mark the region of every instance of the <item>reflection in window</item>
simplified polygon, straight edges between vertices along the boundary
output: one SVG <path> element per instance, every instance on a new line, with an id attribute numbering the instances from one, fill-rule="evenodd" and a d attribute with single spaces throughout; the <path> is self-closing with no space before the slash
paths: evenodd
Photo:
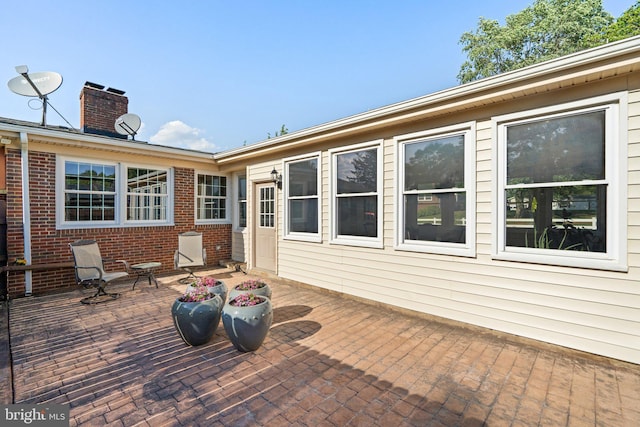
<path id="1" fill-rule="evenodd" d="M 61 192 L 60 197 L 56 196 L 56 210 L 57 226 L 64 228 L 93 227 L 111 227 L 133 222 L 137 225 L 143 222 L 153 225 L 167 224 L 173 221 L 172 202 L 169 196 L 173 181 L 172 169 L 154 169 L 143 167 L 137 167 L 116 163 L 111 164 L 84 160 L 68 159 L 59 156 L 56 161 L 56 189 Z"/>
<path id="2" fill-rule="evenodd" d="M 336 228 L 338 236 L 378 237 L 378 165 L 378 148 L 373 148 L 335 155 L 336 173 L 336 218 L 337 224 Z"/>
<path id="3" fill-rule="evenodd" d="M 198 220 L 226 219 L 227 182 L 227 178 L 223 176 L 198 174 L 197 179 L 196 210 Z"/>
<path id="4" fill-rule="evenodd" d="M 287 175 L 286 180 L 287 184 L 288 222 L 288 233 L 318 233 L 318 158 L 313 158 L 304 160 L 288 162 L 286 166 Z"/>
<path id="5" fill-rule="evenodd" d="M 275 228 L 275 189 L 272 185 L 268 187 L 262 187 L 259 191 L 260 195 L 259 206 L 259 226 L 263 228 Z"/>
<path id="6" fill-rule="evenodd" d="M 404 175 L 403 179 L 404 197 L 404 241 L 434 241 L 460 243 L 466 243 L 466 218 L 467 212 L 465 182 L 465 152 L 464 135 L 453 135 L 404 144 Z"/>
<path id="7" fill-rule="evenodd" d="M 246 184 L 246 175 L 240 175 L 238 178 L 238 228 L 245 228 L 247 224 L 247 204 L 246 193 L 247 189 Z"/>
<path id="8" fill-rule="evenodd" d="M 167 170 L 160 170 L 130 167 L 127 170 L 127 220 L 136 221 L 165 221 L 167 217 L 167 198 L 168 200 L 167 174 Z"/>
<path id="9" fill-rule="evenodd" d="M 72 222 L 85 221 L 94 221 L 98 222 L 115 220 L 116 176 L 116 169 L 115 165 L 109 165 L 71 161 L 65 161 L 65 174 L 64 216 L 66 221 Z"/>
<path id="10" fill-rule="evenodd" d="M 506 141 L 507 175 L 505 188 L 506 214 L 506 246 L 545 249 L 602 252 L 606 252 L 606 205 L 607 183 L 605 179 L 605 111 L 594 111 L 586 113 L 546 119 L 507 126 Z"/>

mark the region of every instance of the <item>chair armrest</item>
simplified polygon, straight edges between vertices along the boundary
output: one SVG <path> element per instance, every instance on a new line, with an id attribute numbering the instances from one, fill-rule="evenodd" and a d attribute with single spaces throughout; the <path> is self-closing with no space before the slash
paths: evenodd
<path id="1" fill-rule="evenodd" d="M 206 248 L 203 248 L 203 264 L 206 265 L 207 261 L 207 259 Z"/>
<path id="2" fill-rule="evenodd" d="M 115 260 L 115 262 L 124 264 L 125 269 L 128 273 L 130 271 L 130 267 L 129 263 L 125 260 Z"/>
<path id="3" fill-rule="evenodd" d="M 174 254 L 174 268 L 177 269 L 178 269 L 178 266 L 179 252 L 177 249 Z"/>
<path id="4" fill-rule="evenodd" d="M 194 260 L 188 256 L 183 253 L 179 252 L 179 250 L 176 250 L 174 257 L 174 264 L 176 269 L 178 268 L 180 257 L 181 256 L 185 259 L 191 262 L 194 262 Z M 204 255 L 204 259 L 206 259 L 206 252 Z"/>

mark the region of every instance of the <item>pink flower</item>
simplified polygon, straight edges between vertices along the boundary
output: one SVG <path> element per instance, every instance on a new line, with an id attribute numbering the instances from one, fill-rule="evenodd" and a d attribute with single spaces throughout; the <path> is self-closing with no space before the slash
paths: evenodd
<path id="1" fill-rule="evenodd" d="M 230 305 L 239 307 L 254 306 L 264 302 L 266 298 L 259 296 L 257 296 L 251 293 L 244 293 L 246 294 L 241 294 L 229 301 Z"/>
<path id="2" fill-rule="evenodd" d="M 187 287 L 186 291 L 182 296 L 178 298 L 181 302 L 199 302 L 203 301 L 208 300 L 215 297 L 215 294 L 209 292 L 208 287 L 217 285 L 218 281 L 212 277 L 204 277 L 202 278 L 198 278 L 190 284 Z"/>
<path id="3" fill-rule="evenodd" d="M 219 283 L 220 282 L 216 279 L 212 277 L 208 276 L 205 277 L 197 279 L 206 286 L 208 287 L 212 287 L 218 285 Z"/>
<path id="4" fill-rule="evenodd" d="M 245 281 L 238 285 L 236 287 L 237 290 L 252 290 L 261 288 L 267 285 L 264 281 L 257 279 L 251 279 Z"/>

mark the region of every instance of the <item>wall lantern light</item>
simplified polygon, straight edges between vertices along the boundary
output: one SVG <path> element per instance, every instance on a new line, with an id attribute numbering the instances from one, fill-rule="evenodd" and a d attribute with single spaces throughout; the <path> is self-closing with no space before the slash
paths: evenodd
<path id="1" fill-rule="evenodd" d="M 282 188 L 282 175 L 278 173 L 276 169 L 275 170 L 275 166 L 271 172 L 271 177 L 274 184 L 280 189 Z"/>

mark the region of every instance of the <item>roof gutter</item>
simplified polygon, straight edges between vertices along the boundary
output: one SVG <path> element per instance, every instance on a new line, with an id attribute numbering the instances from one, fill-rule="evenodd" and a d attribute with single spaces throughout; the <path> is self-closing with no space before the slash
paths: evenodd
<path id="1" fill-rule="evenodd" d="M 213 154 L 205 152 L 164 146 L 134 141 L 122 140 L 118 139 L 116 145 L 114 139 L 98 136 L 89 135 L 81 133 L 69 132 L 53 129 L 34 127 L 5 123 L 0 123 L 0 129 L 18 133 L 28 133 L 33 140 L 35 136 L 68 140 L 70 144 L 81 145 L 78 143 L 89 143 L 104 147 L 111 150 L 115 147 L 119 147 L 126 152 L 134 152 L 142 150 L 152 152 L 156 155 L 173 158 L 179 157 L 191 159 L 196 158 L 204 160 L 213 160 Z"/>

